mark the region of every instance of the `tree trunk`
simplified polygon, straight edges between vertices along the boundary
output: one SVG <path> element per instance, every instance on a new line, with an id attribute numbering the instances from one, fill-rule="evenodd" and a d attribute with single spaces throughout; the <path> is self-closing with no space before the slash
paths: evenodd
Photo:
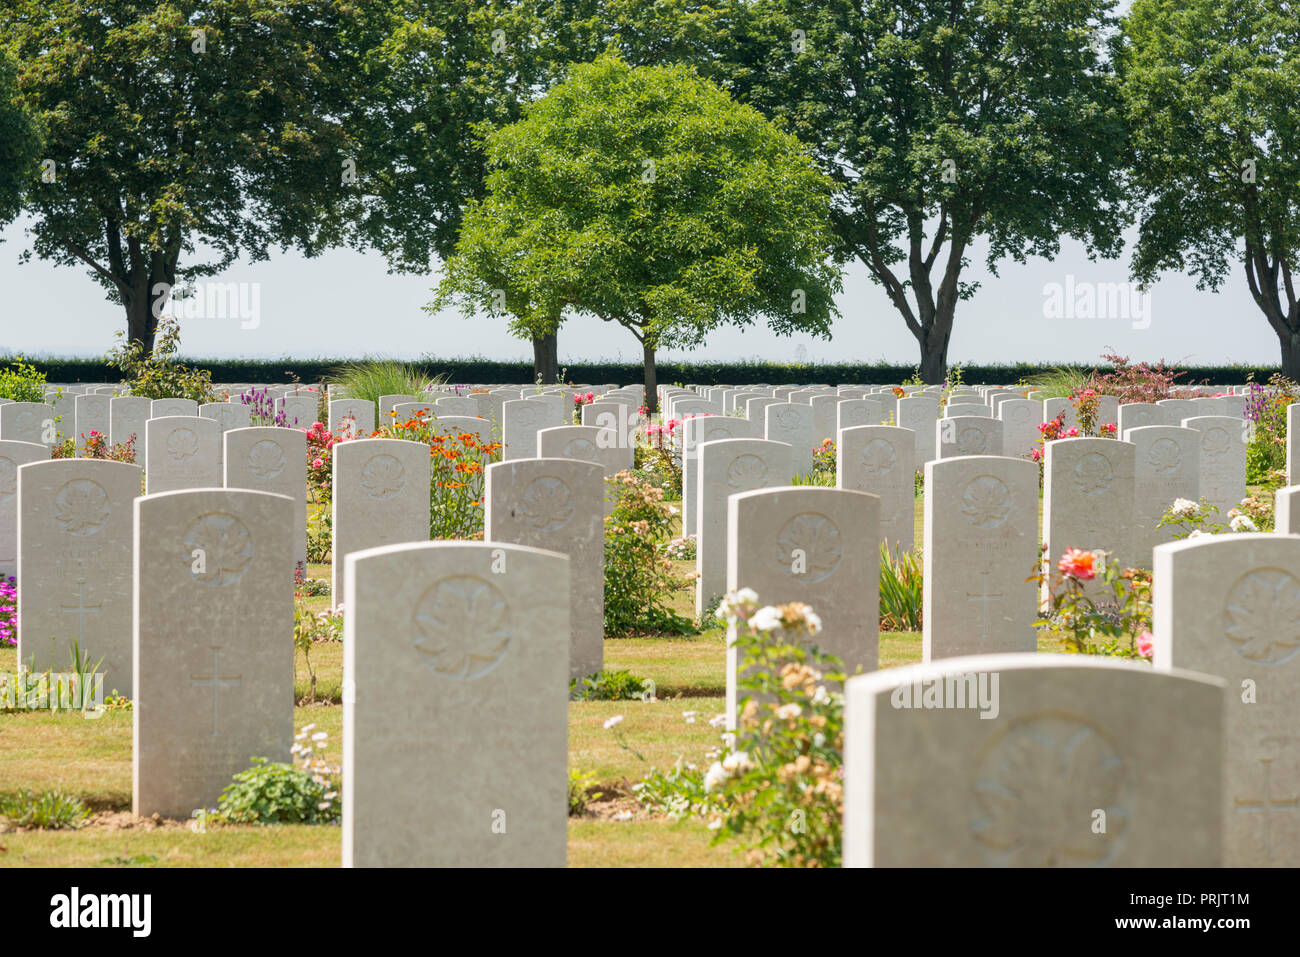
<path id="1" fill-rule="evenodd" d="M 1278 331 L 1281 348 L 1281 370 L 1283 375 L 1293 381 L 1300 381 L 1300 330 L 1290 330 L 1286 332 Z"/>
<path id="2" fill-rule="evenodd" d="M 955 310 L 950 306 L 946 308 L 941 303 L 934 315 L 933 320 L 918 339 L 921 351 L 920 376 L 926 384 L 942 384 L 946 381 L 948 349 Z"/>
<path id="3" fill-rule="evenodd" d="M 554 384 L 558 378 L 558 356 L 557 333 L 552 332 L 547 335 L 533 338 L 535 380 L 539 379 L 544 384 Z"/>
<path id="4" fill-rule="evenodd" d="M 157 320 L 152 311 L 152 300 L 148 286 L 136 284 L 129 295 L 125 300 L 124 304 L 127 320 L 127 339 L 143 343 L 145 356 L 151 355 L 154 349 Z"/>
<path id="5" fill-rule="evenodd" d="M 643 342 L 644 366 L 645 404 L 648 415 L 657 412 L 657 380 L 655 356 L 655 345 Z"/>

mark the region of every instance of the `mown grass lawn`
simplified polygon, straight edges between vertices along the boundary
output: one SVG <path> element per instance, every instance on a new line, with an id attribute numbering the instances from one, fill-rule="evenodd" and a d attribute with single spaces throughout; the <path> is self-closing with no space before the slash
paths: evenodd
<path id="1" fill-rule="evenodd" d="M 0 866 L 338 866 L 340 839 L 338 828 L 299 826 L 260 827 L 210 826 L 201 834 L 182 822 L 160 827 L 130 820 L 132 714 L 119 710 L 90 721 L 77 714 L 38 712 L 0 714 L 0 792 L 57 788 L 80 798 L 97 814 L 94 824 L 77 831 L 0 832 Z M 702 765 L 720 737 L 708 720 L 722 712 L 725 692 L 725 631 L 710 619 L 703 630 L 686 635 L 628 637 L 605 641 L 606 669 L 624 670 L 654 683 L 654 701 L 574 701 L 569 706 L 570 769 L 590 775 L 594 789 L 627 799 L 631 785 L 652 768 L 667 770 L 677 759 Z M 697 820 L 670 821 L 639 814 L 627 821 L 601 815 L 569 818 L 569 863 L 574 866 L 633 866 L 739 867 L 742 859 L 726 847 L 710 847 L 711 833 Z M 311 679 L 304 655 L 296 654 L 296 728 L 310 724 L 329 735 L 329 756 L 339 762 L 342 732 L 342 643 L 321 641 L 311 650 L 311 665 L 317 678 L 315 703 L 305 703 Z M 880 635 L 880 667 L 893 667 L 921 660 L 921 635 L 912 631 Z M 673 609 L 687 619 L 695 617 L 692 593 L 687 588 L 673 597 Z M 17 663 L 13 648 L 0 649 L 0 671 L 13 673 Z M 329 564 L 308 567 L 308 577 L 329 581 Z M 306 599 L 313 612 L 328 609 L 328 595 Z M 921 498 L 916 497 L 917 543 L 921 541 Z M 1043 639 L 1040 651 L 1061 651 L 1056 640 Z M 618 714 L 624 718 L 614 729 L 605 729 L 605 721 Z M 690 573 L 694 563 L 678 563 L 678 571 Z"/>

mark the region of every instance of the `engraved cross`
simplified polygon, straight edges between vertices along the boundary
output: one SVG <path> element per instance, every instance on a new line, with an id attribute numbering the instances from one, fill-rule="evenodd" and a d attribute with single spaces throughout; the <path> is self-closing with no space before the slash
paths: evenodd
<path id="1" fill-rule="evenodd" d="M 988 580 L 991 572 L 987 568 L 982 571 L 981 576 L 983 586 L 978 594 L 968 592 L 965 596 L 967 600 L 981 603 L 981 631 L 980 635 L 981 639 L 987 639 L 989 635 L 989 619 L 990 603 L 999 600 L 1003 597 L 1003 593 L 991 593 Z"/>
<path id="2" fill-rule="evenodd" d="M 213 691 L 213 715 L 212 736 L 218 736 L 218 723 L 219 695 L 221 687 L 235 687 L 241 685 L 242 675 L 226 676 L 220 676 L 219 657 L 220 646 L 212 646 L 214 664 L 211 676 L 191 676 L 191 687 L 211 687 Z"/>

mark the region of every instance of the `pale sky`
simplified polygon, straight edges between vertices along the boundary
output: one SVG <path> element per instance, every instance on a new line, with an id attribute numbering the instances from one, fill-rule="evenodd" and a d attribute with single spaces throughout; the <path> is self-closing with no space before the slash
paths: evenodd
<path id="1" fill-rule="evenodd" d="M 950 362 L 1093 363 L 1108 346 L 1137 360 L 1175 360 L 1190 364 L 1236 362 L 1278 364 L 1278 342 L 1250 297 L 1239 266 L 1219 294 L 1200 292 L 1187 276 L 1167 275 L 1150 289 L 1149 312 L 1124 318 L 1051 317 L 1051 283 L 1085 296 L 1085 284 L 1128 283 L 1128 250 L 1120 260 L 1089 262 L 1079 245 L 1067 241 L 1057 259 L 1002 264 L 1000 278 L 991 277 L 977 254 L 966 277 L 982 283 L 974 298 L 959 305 L 950 352 Z M 339 358 L 362 356 L 515 359 L 532 361 L 531 344 L 509 337 L 503 319 L 462 320 L 457 312 L 430 316 L 422 311 L 437 276 L 388 275 L 382 255 L 335 249 L 313 260 L 293 253 L 272 256 L 269 262 L 237 264 L 217 280 L 243 284 L 250 305 L 254 288 L 260 301 L 257 320 L 198 318 L 182 321 L 182 353 L 196 357 Z M 125 325 L 122 311 L 81 268 L 59 267 L 40 261 L 19 265 L 25 222 L 21 219 L 0 232 L 0 287 L 4 292 L 6 320 L 0 323 L 0 354 L 97 357 L 113 345 L 113 332 Z M 851 361 L 917 364 L 918 348 L 899 315 L 859 264 L 847 270 L 831 342 L 806 336 L 779 338 L 765 328 L 717 331 L 692 357 L 699 360 L 766 359 L 790 361 L 802 346 L 808 361 Z M 606 359 L 640 362 L 640 345 L 622 328 L 591 318 L 577 318 L 560 328 L 560 363 Z M 662 360 L 681 356 L 665 351 Z"/>

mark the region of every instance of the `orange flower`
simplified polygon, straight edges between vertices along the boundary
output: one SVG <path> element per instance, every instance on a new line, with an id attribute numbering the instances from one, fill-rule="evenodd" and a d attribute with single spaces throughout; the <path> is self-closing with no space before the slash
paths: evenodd
<path id="1" fill-rule="evenodd" d="M 1057 567 L 1063 575 L 1085 581 L 1093 579 L 1096 573 L 1097 554 L 1068 547 Z"/>

